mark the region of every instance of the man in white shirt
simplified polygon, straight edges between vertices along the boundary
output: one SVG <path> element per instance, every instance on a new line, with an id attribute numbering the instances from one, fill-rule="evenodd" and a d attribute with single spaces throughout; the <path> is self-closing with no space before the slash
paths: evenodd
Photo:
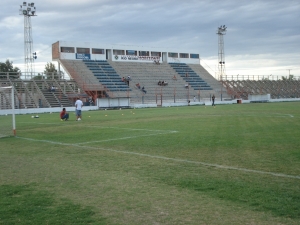
<path id="1" fill-rule="evenodd" d="M 76 113 L 77 121 L 81 120 L 81 111 L 83 106 L 83 102 L 79 99 L 81 98 L 77 98 L 77 101 L 75 103 Z"/>

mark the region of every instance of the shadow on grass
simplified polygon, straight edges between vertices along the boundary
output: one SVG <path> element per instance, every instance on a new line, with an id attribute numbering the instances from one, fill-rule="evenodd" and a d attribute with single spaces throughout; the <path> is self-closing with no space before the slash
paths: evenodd
<path id="1" fill-rule="evenodd" d="M 166 179 L 167 183 L 173 185 L 184 188 L 201 192 L 220 199 L 227 200 L 241 204 L 244 204 L 255 210 L 262 211 L 268 211 L 272 212 L 275 216 L 285 217 L 295 219 L 300 219 L 300 197 L 299 192 L 295 190 L 291 190 L 286 187 L 272 187 L 260 186 L 256 184 L 251 184 L 247 182 L 239 181 L 240 182 L 234 181 L 218 179 L 197 178 L 199 179 L 183 177 L 177 180 L 171 179 L 173 180 Z"/>
<path id="2" fill-rule="evenodd" d="M 96 219 L 93 217 L 95 214 L 90 207 L 84 207 L 74 204 L 68 200 L 62 199 L 56 200 L 53 195 L 45 191 L 36 191 L 32 185 L 15 186 L 9 185 L 2 185 L 0 188 L 0 224 L 56 224 L 107 224 L 105 219 Z"/>

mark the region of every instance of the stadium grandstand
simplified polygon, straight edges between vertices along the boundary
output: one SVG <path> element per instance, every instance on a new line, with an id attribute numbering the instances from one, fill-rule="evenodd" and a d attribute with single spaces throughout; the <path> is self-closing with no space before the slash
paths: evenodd
<path id="1" fill-rule="evenodd" d="M 236 99 L 240 100 L 265 101 L 273 99 L 294 99 L 300 97 L 300 79 L 293 77 L 257 76 L 223 76 L 219 81 L 207 71 L 200 63 L 200 53 L 192 53 L 147 47 L 95 44 L 84 42 L 77 42 L 59 41 L 52 44 L 52 60 L 58 62 L 58 74 L 43 76 L 39 79 L 34 79 L 34 75 L 0 73 L 0 86 L 14 86 L 15 98 L 15 109 L 69 107 L 73 106 L 76 98 L 81 97 L 87 105 L 94 104 L 97 108 L 120 107 L 132 107 L 138 104 L 141 105 L 162 106 L 167 103 L 176 105 L 201 104 L 210 101 L 213 94 L 220 103 L 232 101 L 236 103 Z M 0 99 L 0 105 L 1 109 L 5 108 L 6 101 Z M 68 77 L 61 75 L 60 66 L 62 66 Z"/>
<path id="2" fill-rule="evenodd" d="M 197 100 L 208 98 L 213 94 L 220 96 L 221 84 L 209 74 L 204 68 L 200 66 L 200 60 L 199 53 L 184 53 L 175 51 L 159 50 L 152 48 L 132 46 L 108 46 L 96 44 L 65 42 L 60 41 L 53 44 L 52 51 L 53 60 L 58 61 L 71 78 L 75 80 L 80 88 L 93 97 L 94 100 L 98 99 L 100 108 L 108 98 L 111 102 L 124 102 L 162 105 L 163 102 L 187 102 L 195 96 L 197 96 Z"/>

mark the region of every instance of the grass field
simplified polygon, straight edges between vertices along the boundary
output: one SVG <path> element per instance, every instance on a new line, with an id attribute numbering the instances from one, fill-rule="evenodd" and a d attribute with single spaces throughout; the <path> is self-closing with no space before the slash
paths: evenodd
<path id="1" fill-rule="evenodd" d="M 199 106 L 95 111 L 83 112 L 83 120 L 76 122 L 74 113 L 70 113 L 70 121 L 60 122 L 58 114 L 40 114 L 38 119 L 32 119 L 30 115 L 17 115 L 17 137 L 0 138 L 0 224 L 109 224 L 116 225 L 155 224 L 182 225 L 197 224 L 300 224 L 300 102 L 288 103 L 240 104 L 211 107 Z"/>

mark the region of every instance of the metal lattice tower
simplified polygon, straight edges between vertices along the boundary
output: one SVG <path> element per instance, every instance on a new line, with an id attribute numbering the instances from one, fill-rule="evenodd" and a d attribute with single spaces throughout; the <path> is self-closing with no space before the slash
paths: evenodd
<path id="1" fill-rule="evenodd" d="M 225 75 L 225 60 L 224 45 L 224 41 L 223 36 L 224 34 L 225 36 L 227 27 L 225 25 L 221 25 L 218 29 L 217 33 L 218 35 L 218 72 L 219 70 L 218 79 L 221 80 L 222 80 L 223 75 Z"/>
<path id="2" fill-rule="evenodd" d="M 35 15 L 36 9 L 36 7 L 34 7 L 34 3 L 28 3 L 24 2 L 22 3 L 24 4 L 20 5 L 19 14 L 24 16 L 24 42 L 25 68 L 25 73 L 26 75 L 30 75 L 32 76 L 34 72 L 34 67 L 33 63 L 36 58 L 36 53 L 33 53 L 33 45 L 32 34 L 31 17 L 33 16 L 37 16 Z"/>

